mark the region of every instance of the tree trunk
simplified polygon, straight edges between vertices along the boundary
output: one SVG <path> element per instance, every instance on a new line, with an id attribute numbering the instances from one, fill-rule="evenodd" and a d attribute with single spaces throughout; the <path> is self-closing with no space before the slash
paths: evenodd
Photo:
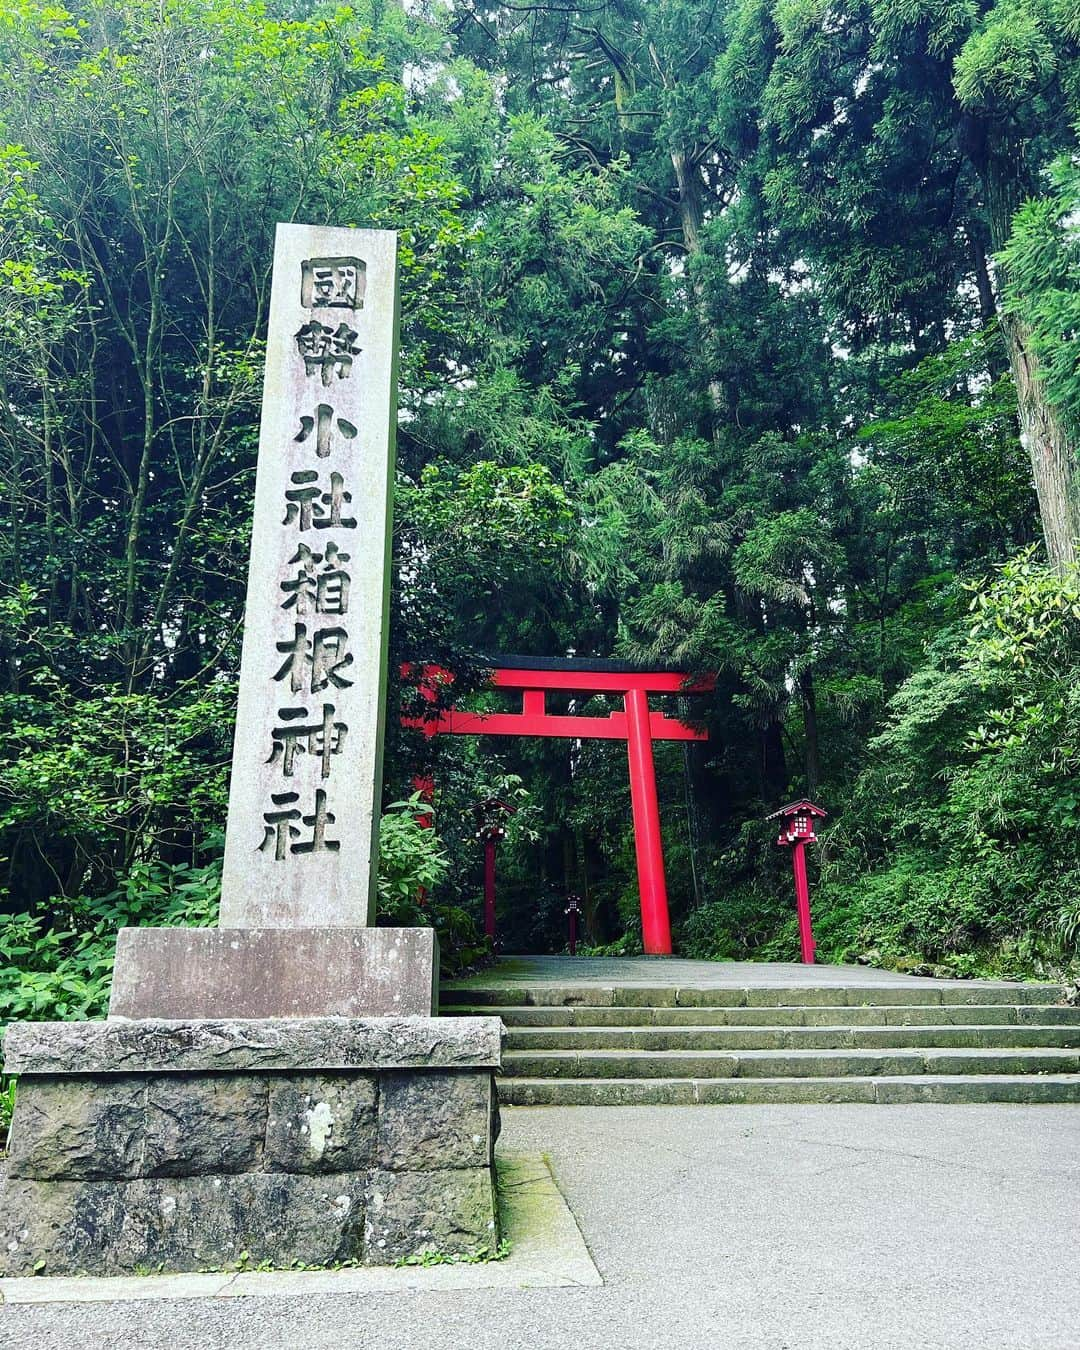
<path id="1" fill-rule="evenodd" d="M 987 255 L 988 241 L 985 228 L 981 223 L 977 227 L 973 225 L 967 232 L 972 252 L 972 264 L 978 297 L 980 317 L 984 325 L 991 323 L 997 315 L 998 307 L 993 287 Z"/>
<path id="2" fill-rule="evenodd" d="M 707 296 L 697 268 L 701 253 L 701 233 L 704 221 L 704 209 L 702 199 L 703 184 L 697 161 L 680 149 L 672 149 L 670 155 L 676 179 L 683 241 L 687 252 L 686 266 L 695 307 L 703 350 L 711 363 L 716 351 L 716 334 L 711 318 Z M 724 400 L 723 390 L 715 375 L 710 375 L 708 383 L 708 396 L 714 413 L 722 409 Z"/>
<path id="3" fill-rule="evenodd" d="M 804 720 L 805 766 L 807 786 L 807 795 L 813 799 L 820 781 L 820 765 L 816 697 L 816 693 L 812 671 L 807 670 L 799 677 L 799 686 Z"/>
<path id="4" fill-rule="evenodd" d="M 1021 440 L 1030 458 L 1047 555 L 1052 566 L 1060 572 L 1078 560 L 1077 542 L 1080 537 L 1080 473 L 1078 469 L 1077 452 L 1058 412 L 1047 400 L 1026 324 L 1014 315 L 1002 315 L 1001 324 L 1017 393 Z"/>
<path id="5" fill-rule="evenodd" d="M 702 183 L 696 164 L 682 149 L 672 149 L 671 154 L 672 164 L 675 172 L 679 203 L 680 219 L 685 247 L 691 258 L 699 252 L 703 213 L 701 194 Z"/>
<path id="6" fill-rule="evenodd" d="M 683 743 L 684 789 L 687 815 L 688 848 L 695 909 L 702 904 L 702 896 L 697 862 L 700 840 L 700 824 L 690 760 L 689 743 Z"/>
<path id="7" fill-rule="evenodd" d="M 1011 370 L 1016 384 L 1021 439 L 1030 459 L 1048 560 L 1058 572 L 1078 560 L 1077 544 L 1080 537 L 1080 470 L 1076 448 L 1058 411 L 1048 402 L 1027 325 L 1017 315 L 1001 314 L 1001 325 Z M 991 247 L 999 254 L 1011 235 L 1013 218 L 1020 204 L 1037 186 L 1025 165 L 1022 144 L 982 119 L 969 118 L 962 129 L 962 143 L 983 184 Z"/>
<path id="8" fill-rule="evenodd" d="M 781 800 L 787 795 L 789 778 L 783 739 L 782 721 L 775 716 L 761 730 L 761 796 L 768 805 Z"/>

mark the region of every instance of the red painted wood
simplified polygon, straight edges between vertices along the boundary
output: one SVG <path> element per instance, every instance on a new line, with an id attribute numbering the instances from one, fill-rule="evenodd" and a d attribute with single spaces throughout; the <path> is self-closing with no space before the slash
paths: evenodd
<path id="1" fill-rule="evenodd" d="M 672 950 L 669 916 L 647 694 L 643 688 L 628 689 L 625 695 L 628 755 L 644 951 L 651 955 L 670 955 Z"/>
<path id="2" fill-rule="evenodd" d="M 491 685 L 500 688 L 561 690 L 575 692 L 608 692 L 621 694 L 632 688 L 657 693 L 681 693 L 685 694 L 709 692 L 715 685 L 715 680 L 707 679 L 689 683 L 686 674 L 675 672 L 593 672 L 528 670 L 497 668 L 492 673 Z"/>
<path id="3" fill-rule="evenodd" d="M 793 865 L 795 883 L 802 963 L 814 965 L 816 944 L 813 938 L 805 857 L 806 840 L 796 839 L 792 843 Z"/>
<path id="4" fill-rule="evenodd" d="M 495 883 L 495 866 L 496 844 L 494 839 L 486 839 L 484 845 L 484 932 L 494 942 L 496 936 Z"/>
<path id="5" fill-rule="evenodd" d="M 605 717 L 518 713 L 484 713 L 444 710 L 435 719 L 403 718 L 401 724 L 425 731 L 428 736 L 439 734 L 472 734 L 626 740 L 628 735 L 625 713 L 615 712 Z M 686 725 L 653 710 L 648 716 L 653 740 L 702 741 L 707 739 L 707 732 Z"/>
<path id="6" fill-rule="evenodd" d="M 481 713 L 447 709 L 430 718 L 401 718 L 403 725 L 421 730 L 429 738 L 439 734 L 467 734 L 627 740 L 644 949 L 647 954 L 670 955 L 672 947 L 652 744 L 653 740 L 706 741 L 708 733 L 649 709 L 647 693 L 690 694 L 708 692 L 716 686 L 712 677 L 692 682 L 677 672 L 602 672 L 495 668 L 490 682 L 494 688 L 522 690 L 522 711 Z M 545 690 L 622 694 L 625 710 L 604 717 L 547 714 L 545 704 Z M 419 692 L 430 703 L 436 703 L 438 686 L 453 685 L 453 673 L 435 665 L 418 668 L 403 665 L 401 675 L 417 677 Z M 485 842 L 485 932 L 495 938 L 494 841 Z"/>
<path id="7" fill-rule="evenodd" d="M 522 696 L 522 711 L 525 716 L 545 716 L 546 696 L 544 689 L 525 689 Z"/>

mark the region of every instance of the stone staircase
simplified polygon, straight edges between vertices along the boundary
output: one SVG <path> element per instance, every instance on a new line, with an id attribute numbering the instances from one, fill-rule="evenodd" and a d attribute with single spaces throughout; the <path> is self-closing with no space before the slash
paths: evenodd
<path id="1" fill-rule="evenodd" d="M 499 1090 L 503 1105 L 705 1104 L 850 1102 L 863 1103 L 1080 1102 L 1080 1007 L 1064 1004 L 1065 991 L 1057 985 L 912 980 L 909 985 L 710 988 L 632 985 L 494 983 L 447 986 L 442 996 L 446 1013 L 499 1015 L 507 1028 Z"/>

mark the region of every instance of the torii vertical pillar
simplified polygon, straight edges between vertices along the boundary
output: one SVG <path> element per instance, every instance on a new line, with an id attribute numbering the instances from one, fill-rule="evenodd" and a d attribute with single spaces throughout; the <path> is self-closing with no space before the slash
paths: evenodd
<path id="1" fill-rule="evenodd" d="M 670 955 L 672 951 L 669 914 L 647 692 L 641 688 L 630 688 L 624 696 L 627 724 L 627 736 L 631 798 L 642 921 L 643 948 L 647 955 Z"/>

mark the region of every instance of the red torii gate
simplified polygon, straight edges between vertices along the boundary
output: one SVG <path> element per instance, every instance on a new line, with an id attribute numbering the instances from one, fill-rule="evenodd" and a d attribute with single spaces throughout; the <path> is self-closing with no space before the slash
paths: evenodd
<path id="1" fill-rule="evenodd" d="M 544 660 L 503 656 L 494 658 L 490 687 L 522 692 L 520 712 L 469 712 L 452 708 L 439 710 L 429 717 L 402 717 L 402 725 L 422 730 L 429 738 L 439 734 L 524 736 L 624 740 L 627 744 L 644 951 L 653 955 L 671 955 L 671 937 L 652 741 L 705 741 L 708 734 L 648 707 L 648 694 L 707 694 L 715 685 L 712 679 L 691 681 L 685 674 L 666 670 L 641 670 L 621 662 L 569 658 Z M 623 709 L 602 717 L 553 714 L 546 710 L 547 691 L 618 695 L 623 699 Z M 422 696 L 435 703 L 438 688 L 454 682 L 452 674 L 438 666 L 423 667 L 417 684 Z M 413 668 L 405 667 L 402 672 L 407 679 Z"/>

